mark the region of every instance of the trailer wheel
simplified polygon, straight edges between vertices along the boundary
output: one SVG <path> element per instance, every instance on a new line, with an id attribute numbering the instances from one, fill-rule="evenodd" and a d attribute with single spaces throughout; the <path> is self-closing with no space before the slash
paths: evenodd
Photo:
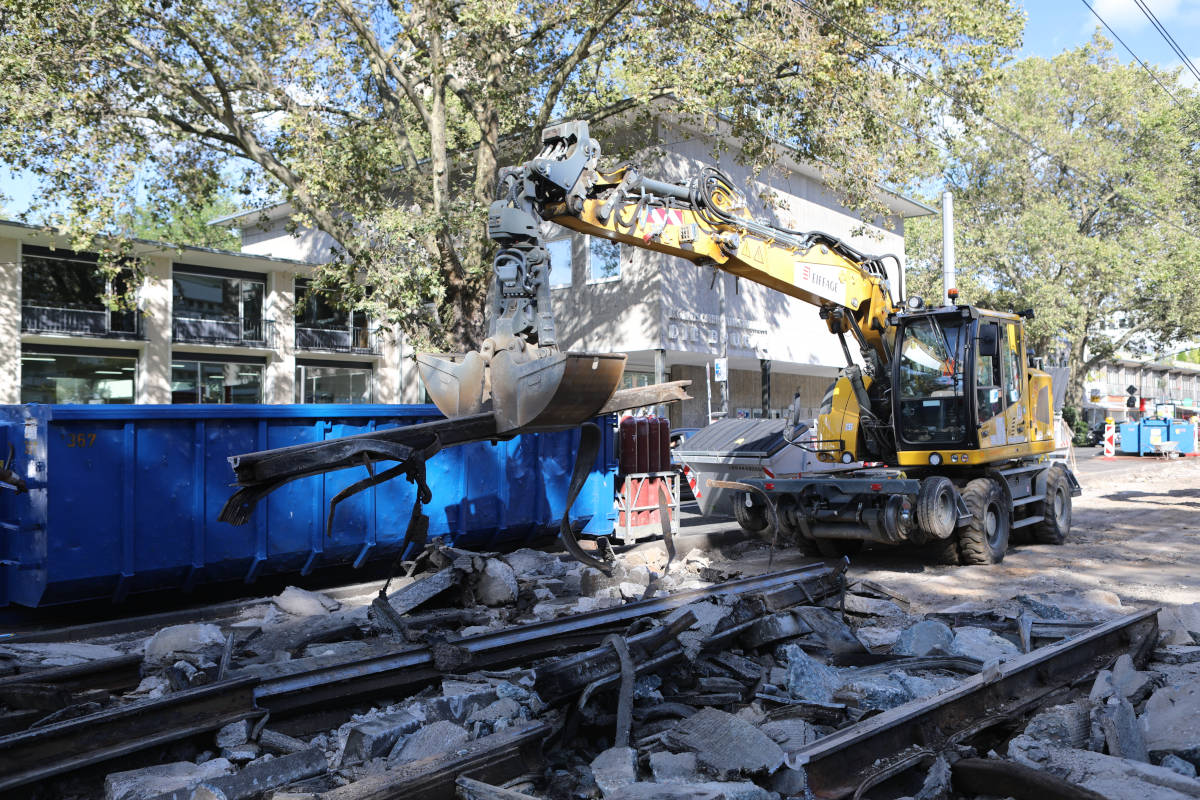
<path id="1" fill-rule="evenodd" d="M 1067 477 L 1063 468 L 1056 465 L 1049 469 L 1046 479 L 1045 490 L 1045 498 L 1042 505 L 1042 521 L 1031 526 L 1031 534 L 1034 541 L 1043 544 L 1062 545 L 1070 530 L 1072 514 L 1072 497 Z"/>
<path id="2" fill-rule="evenodd" d="M 765 508 L 761 505 L 757 504 L 747 507 L 745 502 L 747 494 L 743 492 L 735 495 L 732 501 L 735 519 L 745 532 L 758 535 L 769 526 Z"/>
<path id="3" fill-rule="evenodd" d="M 957 522 L 956 490 L 950 479 L 944 476 L 935 475 L 924 478 L 921 482 L 917 499 L 917 522 L 920 529 L 936 539 L 946 539 L 952 536 Z"/>
<path id="4" fill-rule="evenodd" d="M 968 482 L 961 495 L 972 515 L 971 521 L 958 531 L 958 541 L 959 559 L 962 564 L 995 564 L 1002 561 L 1007 550 L 1011 528 L 1012 511 L 1003 488 L 993 478 L 979 478 Z"/>
<path id="5" fill-rule="evenodd" d="M 846 556 L 854 556 L 860 552 L 864 544 L 863 540 L 816 538 L 815 543 L 816 549 L 821 556 L 828 558 L 840 558 Z"/>

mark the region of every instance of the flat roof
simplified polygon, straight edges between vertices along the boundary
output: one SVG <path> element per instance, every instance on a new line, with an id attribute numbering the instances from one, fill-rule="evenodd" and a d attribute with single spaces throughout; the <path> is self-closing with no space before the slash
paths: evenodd
<path id="1" fill-rule="evenodd" d="M 180 245 L 164 242 L 130 237 L 135 255 L 146 255 L 172 253 L 176 256 L 175 260 L 187 260 L 202 261 L 203 265 L 255 271 L 266 271 L 272 266 L 315 268 L 316 263 L 249 253 L 189 245 Z M 24 241 L 66 249 L 73 249 L 68 243 L 66 234 L 51 227 L 35 225 L 14 220 L 0 219 L 0 232 L 11 230 Z M 105 237 L 95 237 L 102 241 Z"/>

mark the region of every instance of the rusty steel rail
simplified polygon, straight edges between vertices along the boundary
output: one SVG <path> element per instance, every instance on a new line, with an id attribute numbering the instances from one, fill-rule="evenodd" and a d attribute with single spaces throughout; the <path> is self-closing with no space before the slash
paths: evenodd
<path id="1" fill-rule="evenodd" d="M 447 673 L 438 666 L 432 647 L 417 648 L 318 666 L 302 665 L 288 674 L 252 674 L 249 669 L 224 681 L 146 701 L 140 701 L 55 724 L 0 737 L 0 792 L 68 773 L 87 766 L 216 729 L 224 725 L 270 712 L 274 717 L 331 707 L 346 707 L 352 699 L 417 689 Z M 725 596 L 760 594 L 769 610 L 821 599 L 842 590 L 843 571 L 815 564 L 548 621 L 503 629 L 446 643 L 470 659 L 473 668 L 523 663 L 536 658 L 562 655 L 578 647 L 598 644 L 603 635 L 640 619 L 669 612 L 694 602 Z"/>
<path id="2" fill-rule="evenodd" d="M 763 593 L 772 607 L 780 608 L 830 596 L 841 590 L 843 571 L 816 564 L 759 576 L 739 579 L 707 587 L 552 620 L 498 630 L 448 643 L 468 657 L 473 668 L 519 664 L 534 658 L 563 654 L 570 644 L 586 646 L 597 644 L 606 632 L 637 619 L 664 613 L 691 603 L 720 596 Z M 415 648 L 394 653 L 358 659 L 267 678 L 255 689 L 256 702 L 274 715 L 304 709 L 326 701 L 338 701 L 421 685 L 442 674 L 436 667 L 433 652 L 428 648 Z"/>
<path id="3" fill-rule="evenodd" d="M 0 738 L 0 793 L 25 785 L 68 773 L 101 762 L 217 729 L 227 724 L 262 714 L 254 706 L 252 689 L 257 680 L 250 678 L 229 681 L 179 692 L 160 699 L 136 702 L 75 719 L 53 724 Z"/>
<path id="4" fill-rule="evenodd" d="M 1137 664 L 1144 664 L 1157 639 L 1157 609 L 1150 609 L 1109 621 L 1071 638 L 1001 663 L 998 676 L 974 675 L 943 694 L 901 705 L 823 738 L 789 755 L 791 765 L 805 769 L 811 790 L 821 799 L 860 797 L 868 788 L 992 727 L 1019 718 L 1058 694 L 1082 683 L 1113 662 L 1120 653 L 1130 653 Z"/>

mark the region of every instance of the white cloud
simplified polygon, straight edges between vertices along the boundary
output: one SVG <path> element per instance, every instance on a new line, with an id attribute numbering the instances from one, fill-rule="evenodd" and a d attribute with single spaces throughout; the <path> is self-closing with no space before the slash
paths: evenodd
<path id="1" fill-rule="evenodd" d="M 1134 0 L 1095 0 L 1092 4 L 1096 13 L 1119 32 L 1123 30 L 1138 30 L 1151 24 Z M 1181 0 L 1145 0 L 1147 5 L 1156 17 L 1165 25 L 1169 19 L 1175 17 L 1183 5 L 1195 5 L 1191 3 L 1186 3 Z M 1094 26 L 1089 22 L 1089 28 Z"/>

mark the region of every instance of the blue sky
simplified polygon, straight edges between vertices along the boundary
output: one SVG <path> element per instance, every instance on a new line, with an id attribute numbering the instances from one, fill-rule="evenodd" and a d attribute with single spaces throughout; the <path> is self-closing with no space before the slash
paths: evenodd
<path id="1" fill-rule="evenodd" d="M 1023 46 L 1018 55 L 1048 57 L 1088 41 L 1100 22 L 1081 0 L 1023 0 L 1022 4 L 1028 16 Z M 1094 9 L 1142 60 L 1164 67 L 1180 66 L 1181 61 L 1132 0 L 1089 0 Z M 1144 0 L 1151 10 L 1189 57 L 1200 66 L 1200 0 Z M 0 195 L 6 196 L 3 202 L 4 217 L 25 211 L 37 186 L 28 175 L 16 174 L 0 168 Z M 1115 42 L 1118 56 L 1125 62 L 1132 58 Z"/>

